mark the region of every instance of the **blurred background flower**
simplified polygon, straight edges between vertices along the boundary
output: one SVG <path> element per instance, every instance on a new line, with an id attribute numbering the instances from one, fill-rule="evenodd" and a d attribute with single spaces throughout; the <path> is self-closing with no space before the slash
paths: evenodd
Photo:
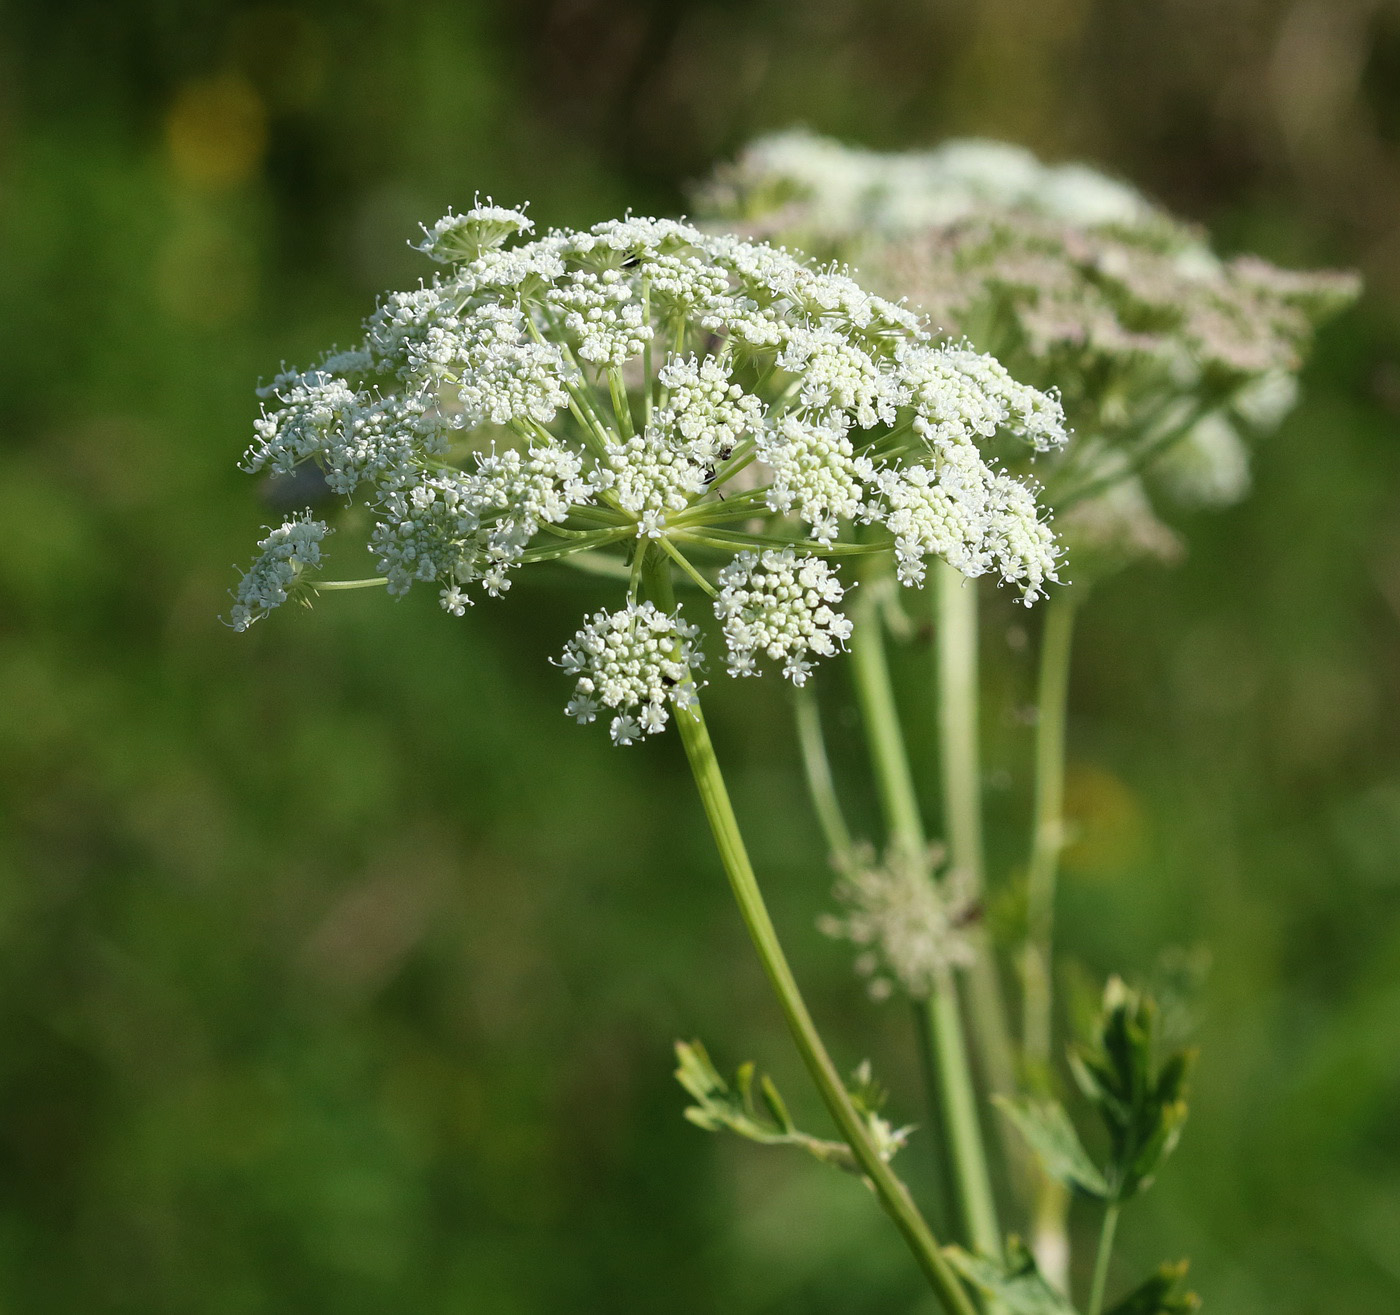
<path id="1" fill-rule="evenodd" d="M 572 623 L 524 588 L 457 623 L 431 599 L 348 595 L 239 641 L 217 622 L 252 537 L 274 517 L 235 467 L 258 409 L 251 385 L 354 335 L 371 296 L 419 277 L 418 226 L 480 193 L 529 201 L 540 226 L 682 209 L 687 188 L 755 135 L 797 124 L 878 150 L 925 148 L 953 135 L 1005 138 L 1051 161 L 1092 160 L 1209 231 L 1222 254 L 1253 251 L 1282 266 L 1361 268 L 1368 297 L 1323 332 L 1297 408 L 1270 439 L 1247 503 L 1190 518 L 1180 569 L 1134 568 L 1102 593 L 1079 638 L 1070 743 L 1075 770 L 1061 929 L 1084 977 L 1149 977 L 1163 946 L 1210 947 L 1214 965 L 1194 1005 L 1202 1049 L 1191 1125 L 1172 1167 L 1120 1237 L 1125 1267 L 1190 1253 L 1193 1286 L 1232 1315 L 1394 1311 L 1400 1289 L 1400 449 L 1400 9 L 1390 0 L 990 0 L 976 5 L 905 0 L 554 0 L 262 5 L 27 0 L 0 14 L 0 517 L 0 838 L 0 1306 L 100 1312 L 658 1311 L 851 1312 L 916 1309 L 918 1280 L 856 1183 L 691 1129 L 670 1075 L 673 1036 L 724 1036 L 720 1067 L 752 1054 L 795 1096 L 804 1088 L 718 876 L 676 745 L 658 741 L 623 756 L 559 717 L 558 673 L 517 655 L 559 651 Z M 831 880 L 799 787 L 787 710 L 770 682 L 737 682 L 711 710 L 781 926 L 842 1062 L 869 1056 L 892 1088 L 895 1123 L 919 1120 L 903 1021 L 851 986 L 848 951 L 813 925 Z M 1029 808 L 1026 719 L 1011 715 L 985 728 L 993 863 L 1014 870 Z M 1028 618 L 990 595 L 987 688 L 1008 709 L 1030 700 Z M 934 802 L 932 741 L 914 744 Z"/>

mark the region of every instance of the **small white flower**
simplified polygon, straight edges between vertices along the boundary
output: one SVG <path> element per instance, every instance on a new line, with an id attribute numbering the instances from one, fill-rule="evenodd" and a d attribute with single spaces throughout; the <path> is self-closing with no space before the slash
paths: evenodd
<path id="1" fill-rule="evenodd" d="M 819 542 L 831 543 L 837 535 L 840 520 L 860 519 L 864 511 L 865 484 L 874 478 L 874 466 L 868 458 L 856 456 L 847 428 L 838 422 L 820 424 L 796 415 L 787 415 L 760 437 L 757 448 L 761 460 L 772 470 L 773 478 L 767 500 L 770 508 L 780 513 L 795 510 Z"/>
<path id="2" fill-rule="evenodd" d="M 610 727 L 613 740 L 620 745 L 662 730 L 668 721 L 667 704 L 688 708 L 695 698 L 692 670 L 702 659 L 694 644 L 698 631 L 679 617 L 662 612 L 649 602 L 628 605 L 619 611 L 594 613 L 565 648 L 558 665 L 577 677 L 576 691 L 565 712 L 581 721 L 591 721 L 601 706 L 619 711 Z"/>
<path id="3" fill-rule="evenodd" d="M 834 609 L 846 591 L 833 569 L 818 557 L 799 557 L 792 549 L 740 553 L 718 576 L 721 588 L 713 607 L 722 624 L 729 652 L 728 665 L 731 676 L 755 674 L 757 655 L 784 662 L 783 674 L 801 687 L 812 668 L 807 656 L 829 657 L 842 648 L 852 632 L 852 622 Z"/>
<path id="4" fill-rule="evenodd" d="M 308 512 L 270 531 L 258 544 L 262 554 L 243 577 L 234 593 L 235 605 L 231 610 L 229 622 L 236 631 L 244 631 L 269 611 L 285 602 L 305 568 L 318 566 L 321 561 L 321 541 L 330 531 L 324 522 L 312 520 Z"/>
<path id="5" fill-rule="evenodd" d="M 424 227 L 425 239 L 417 248 L 441 263 L 476 259 L 485 251 L 498 246 L 511 237 L 531 231 L 534 225 L 522 211 L 495 206 L 488 201 L 486 205 L 477 205 L 460 216 L 450 212 L 430 229 Z"/>

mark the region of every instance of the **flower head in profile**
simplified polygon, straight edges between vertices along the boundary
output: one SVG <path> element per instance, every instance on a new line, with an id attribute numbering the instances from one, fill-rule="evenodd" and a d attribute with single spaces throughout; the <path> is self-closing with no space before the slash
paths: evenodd
<path id="1" fill-rule="evenodd" d="M 842 612 L 848 558 L 919 585 L 928 556 L 944 557 L 969 575 L 992 574 L 1033 600 L 1055 579 L 1060 550 L 1031 488 L 988 457 L 994 443 L 1049 452 L 1067 438 L 1058 398 L 1017 381 L 995 360 L 965 346 L 936 346 L 915 314 L 864 289 L 839 268 L 815 268 L 784 250 L 659 219 L 629 219 L 533 238 L 525 213 L 485 203 L 426 228 L 421 250 L 442 267 L 431 283 L 384 297 L 367 322 L 361 344 L 272 383 L 244 469 L 282 475 L 311 463 L 332 492 L 365 507 L 374 577 L 331 584 L 381 584 L 397 596 L 426 584 L 453 616 L 511 588 L 523 568 L 551 562 L 617 578 L 618 606 L 587 617 L 558 662 L 577 682 L 568 712 L 585 722 L 606 711 L 618 744 L 654 733 L 693 702 L 701 645 L 698 619 L 711 612 L 734 676 L 772 666 L 800 685 L 816 661 L 840 651 L 851 629 Z M 243 629 L 291 594 L 313 590 L 325 523 L 294 519 L 262 541 L 263 556 L 238 588 L 233 623 Z"/>
<path id="2" fill-rule="evenodd" d="M 930 151 L 880 154 L 795 131 L 759 139 L 713 178 L 698 200 L 708 222 L 852 263 L 874 289 L 911 300 L 946 334 L 967 338 L 1032 386 L 1058 385 L 1077 442 L 1044 468 L 1045 500 L 1061 512 L 1126 484 L 1131 490 L 1089 516 L 1064 520 L 1062 527 L 1076 563 L 1080 560 L 1080 525 L 1092 531 L 1085 544 L 1105 564 L 1105 527 L 1113 522 L 1120 556 L 1172 556 L 1178 540 L 1157 517 L 1157 510 L 1223 505 L 1243 497 L 1250 484 L 1247 440 L 1276 426 L 1294 402 L 1297 375 L 1317 324 L 1353 299 L 1359 286 L 1352 274 L 1287 272 L 1254 257 L 1219 258 L 1199 230 L 1174 218 L 1127 184 L 1080 164 L 1046 165 L 1021 148 L 991 141 L 951 141 Z"/>

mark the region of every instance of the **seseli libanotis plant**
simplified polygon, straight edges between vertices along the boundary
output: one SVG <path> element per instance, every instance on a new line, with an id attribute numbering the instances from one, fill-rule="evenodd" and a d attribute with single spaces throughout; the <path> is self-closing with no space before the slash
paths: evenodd
<path id="1" fill-rule="evenodd" d="M 1038 464 L 1042 501 L 1052 507 L 1075 572 L 1050 594 L 1041 640 L 1036 724 L 1034 817 L 1024 882 L 1025 936 L 1016 955 L 1022 987 L 1020 1028 L 1010 1027 L 992 948 L 984 934 L 973 944 L 969 980 L 974 1034 L 990 1094 L 1048 1099 L 1057 1086 L 1052 1061 L 1052 939 L 1057 869 L 1066 834 L 1063 799 L 1067 694 L 1074 615 L 1091 583 L 1139 558 L 1175 562 L 1184 548 L 1175 520 L 1183 510 L 1228 505 L 1248 493 L 1250 444 L 1278 425 L 1297 399 L 1297 377 L 1317 325 L 1356 297 L 1359 282 L 1349 273 L 1283 271 L 1256 257 L 1221 258 L 1198 228 L 1174 218 L 1131 186 L 1083 165 L 1046 165 L 1021 148 L 995 142 L 953 141 L 924 152 L 880 154 L 793 130 L 758 140 L 714 176 L 697 198 L 704 225 L 790 244 L 816 256 L 848 261 L 874 289 L 909 300 L 949 337 L 994 354 L 1021 380 L 1058 390 L 1076 440 Z M 945 570 L 936 589 L 937 698 L 943 771 L 943 825 L 959 890 L 981 894 L 985 884 L 978 783 L 977 593 Z M 1060 1292 L 1069 1284 L 1068 1191 L 1044 1164 L 1024 1192 L 1038 1268 Z M 859 966 L 919 997 L 898 966 L 912 926 L 931 928 L 930 905 L 950 900 L 931 873 L 923 888 L 900 884 L 904 909 L 879 920 L 886 945 L 878 968 L 867 950 Z M 813 703 L 799 715 L 813 794 L 836 859 L 844 875 L 837 894 L 849 902 L 851 846 L 843 832 Z M 896 722 L 891 695 L 884 711 L 864 698 L 867 721 Z M 889 899 L 888 865 L 883 883 L 866 876 L 864 885 Z"/>
<path id="2" fill-rule="evenodd" d="M 804 1005 L 765 908 L 703 718 L 704 652 L 714 638 L 733 677 L 773 667 L 800 687 L 817 659 L 838 653 L 854 635 L 842 603 L 859 581 L 889 578 L 917 588 L 932 556 L 970 574 L 991 573 L 1033 601 L 1055 580 L 1061 551 L 1032 487 L 984 455 L 995 439 L 1049 452 L 1067 440 L 1059 399 L 1018 382 L 993 358 L 965 347 L 934 345 L 920 316 L 865 290 L 838 268 L 814 268 L 786 251 L 666 220 L 631 218 L 525 240 L 532 227 L 524 212 L 481 203 L 428 229 L 421 250 L 443 267 L 430 284 L 383 298 L 359 346 L 274 380 L 244 469 L 285 474 L 312 462 L 333 492 L 369 505 L 371 578 L 321 578 L 328 525 L 307 512 L 272 530 L 236 592 L 231 624 L 242 631 L 287 599 L 333 589 L 382 586 L 395 595 L 427 583 L 450 615 L 510 588 L 523 567 L 549 561 L 616 578 L 617 606 L 584 617 L 555 660 L 574 687 L 565 711 L 581 723 L 607 716 L 613 741 L 624 745 L 676 725 L 739 908 L 802 1056 L 840 1132 L 840 1145 L 797 1132 L 769 1083 L 762 1112 L 752 1104 L 752 1071 L 730 1090 L 698 1047 L 681 1052 L 699 1123 L 804 1148 L 862 1174 L 904 1236 L 945 1309 L 965 1315 L 977 1309 L 889 1161 L 905 1136 L 881 1120 L 868 1073 L 843 1084 Z"/>

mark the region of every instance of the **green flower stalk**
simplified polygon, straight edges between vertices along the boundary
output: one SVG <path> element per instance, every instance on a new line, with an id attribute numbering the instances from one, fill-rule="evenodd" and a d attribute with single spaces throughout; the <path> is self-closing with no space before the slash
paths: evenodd
<path id="1" fill-rule="evenodd" d="M 938 346 L 913 312 L 865 291 L 839 268 L 813 268 L 785 251 L 659 219 L 628 219 L 522 241 L 532 226 L 523 212 L 484 204 L 428 229 L 422 250 L 444 268 L 431 284 L 383 299 L 358 346 L 274 381 L 244 468 L 283 474 L 313 463 L 331 492 L 368 504 L 372 577 L 320 581 L 328 524 L 302 514 L 262 540 L 263 554 L 236 589 L 231 624 L 242 631 L 290 597 L 310 598 L 319 589 L 383 586 L 395 596 L 427 583 L 450 615 L 511 588 L 522 567 L 550 561 L 617 578 L 618 604 L 585 617 L 556 662 L 575 684 L 565 711 L 582 724 L 607 716 L 613 742 L 629 745 L 676 723 L 732 890 L 800 1052 L 858 1168 L 905 1238 L 947 1311 L 968 1315 L 974 1308 L 886 1159 L 895 1143 L 877 1137 L 837 1076 L 791 974 L 766 911 L 700 709 L 707 627 L 718 634 L 731 676 L 750 676 L 773 664 L 797 686 L 853 637 L 841 567 L 848 556 L 916 588 L 934 557 L 970 574 L 992 573 L 1033 601 L 1056 579 L 1060 549 L 1030 486 L 985 454 L 998 441 L 1048 453 L 1067 438 L 1058 399 L 1017 382 L 994 359 L 963 346 Z"/>

